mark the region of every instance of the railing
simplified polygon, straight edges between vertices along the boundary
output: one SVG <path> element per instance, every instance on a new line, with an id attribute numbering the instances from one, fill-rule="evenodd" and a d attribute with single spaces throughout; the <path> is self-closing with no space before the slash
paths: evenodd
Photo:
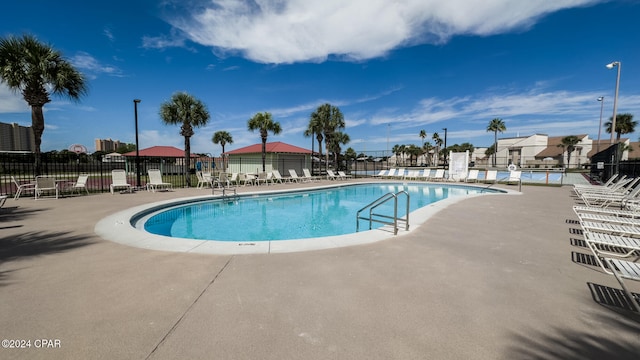
<path id="1" fill-rule="evenodd" d="M 405 221 L 405 230 L 406 232 L 409 228 L 410 195 L 405 191 L 401 191 L 397 193 L 390 192 L 384 195 L 360 209 L 357 213 L 356 218 L 356 232 L 359 231 L 360 220 L 369 220 L 369 230 L 372 230 L 372 223 L 375 222 L 393 226 L 394 231 L 394 235 L 397 235 L 398 229 L 398 222 Z M 386 203 L 392 199 L 394 203 L 394 209 L 393 216 L 375 213 L 373 211 L 378 207 Z M 407 196 L 405 218 L 398 218 L 398 196 L 403 194 Z M 369 216 L 367 217 L 359 215 L 365 210 L 369 208 Z"/>

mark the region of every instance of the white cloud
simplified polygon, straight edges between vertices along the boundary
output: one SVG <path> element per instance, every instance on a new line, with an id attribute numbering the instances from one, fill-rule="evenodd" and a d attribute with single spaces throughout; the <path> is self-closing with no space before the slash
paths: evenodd
<path id="1" fill-rule="evenodd" d="M 76 67 L 82 70 L 84 70 L 94 75 L 97 74 L 106 74 L 110 76 L 115 76 L 119 77 L 124 75 L 121 70 L 115 66 L 102 64 L 95 58 L 89 54 L 85 52 L 78 52 L 74 57 L 70 59 L 71 63 Z"/>
<path id="2" fill-rule="evenodd" d="M 103 30 L 104 35 L 112 42 L 116 41 L 115 40 L 115 36 L 114 36 L 112 31 L 109 27 L 105 27 Z"/>
<path id="3" fill-rule="evenodd" d="M 0 113 L 17 113 L 30 112 L 30 108 L 25 101 L 20 93 L 15 93 L 9 89 L 6 85 L 0 83 Z"/>
<path id="4" fill-rule="evenodd" d="M 382 56 L 396 48 L 413 44 L 428 43 L 443 43 L 453 36 L 461 34 L 484 36 L 529 28 L 542 16 L 563 9 L 594 4 L 605 0 L 534 0 L 524 1 L 502 0 L 409 0 L 399 1 L 377 0 L 327 0 L 321 1 L 291 0 L 207 0 L 194 7 L 190 1 L 189 15 L 170 19 L 170 23 L 192 41 L 213 48 L 218 54 L 239 53 L 250 60 L 265 63 L 321 62 L 332 56 L 358 61 Z M 184 40 L 173 33 L 169 38 L 146 38 L 147 47 L 184 46 Z"/>

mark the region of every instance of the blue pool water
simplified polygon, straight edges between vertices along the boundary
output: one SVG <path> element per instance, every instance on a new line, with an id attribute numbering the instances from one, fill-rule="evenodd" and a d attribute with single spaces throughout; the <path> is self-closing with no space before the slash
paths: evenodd
<path id="1" fill-rule="evenodd" d="M 431 184 L 419 184 L 386 183 L 382 184 L 364 184 L 331 188 L 311 191 L 263 195 L 243 196 L 233 199 L 215 199 L 181 205 L 161 210 L 145 218 L 144 229 L 153 234 L 175 237 L 203 240 L 236 241 L 262 241 L 313 238 L 354 233 L 356 229 L 356 214 L 358 210 L 383 195 L 392 192 L 407 191 L 410 195 L 410 212 L 442 199 L 489 191 L 477 187 Z M 405 216 L 406 196 L 399 196 L 398 216 Z M 393 211 L 393 205 L 389 202 L 375 212 L 391 215 Z M 368 222 L 361 223 L 361 229 L 368 229 Z"/>

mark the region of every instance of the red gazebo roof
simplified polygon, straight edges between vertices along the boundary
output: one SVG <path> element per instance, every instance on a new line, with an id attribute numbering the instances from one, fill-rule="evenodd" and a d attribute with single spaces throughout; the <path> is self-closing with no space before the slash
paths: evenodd
<path id="1" fill-rule="evenodd" d="M 306 154 L 311 154 L 310 150 L 299 147 L 281 142 L 271 142 L 266 144 L 266 153 L 283 153 Z M 231 155 L 257 153 L 262 153 L 262 143 L 252 145 L 230 151 L 229 151 L 224 154 Z"/>
<path id="2" fill-rule="evenodd" d="M 155 146 L 148 148 L 139 150 L 139 156 L 158 157 L 171 157 L 180 158 L 184 157 L 184 150 L 171 146 Z M 124 153 L 123 156 L 136 156 L 136 151 L 131 151 L 133 152 Z M 197 157 L 197 155 L 191 154 L 191 157 Z"/>

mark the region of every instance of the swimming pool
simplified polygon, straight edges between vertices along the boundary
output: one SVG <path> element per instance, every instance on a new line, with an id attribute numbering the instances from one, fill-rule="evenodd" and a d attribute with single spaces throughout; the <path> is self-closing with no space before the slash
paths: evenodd
<path id="1" fill-rule="evenodd" d="M 363 207 L 386 194 L 406 191 L 409 195 L 409 206 L 410 212 L 446 198 L 480 193 L 488 190 L 470 186 L 408 183 L 380 183 L 352 185 L 319 190 L 278 194 L 247 196 L 229 199 L 215 199 L 187 204 L 181 204 L 147 214 L 135 222 L 136 227 L 151 233 L 164 236 L 202 240 L 235 241 L 270 241 L 313 238 L 350 234 L 356 232 L 356 213 Z M 398 200 L 398 216 L 403 218 L 406 214 L 407 196 L 400 196 Z M 376 213 L 393 216 L 393 202 L 389 202 L 376 209 Z M 374 222 L 372 228 L 380 228 L 383 224 Z M 362 229 L 368 229 L 369 222 L 365 220 Z"/>
<path id="2" fill-rule="evenodd" d="M 218 197 L 202 196 L 179 197 L 145 204 L 126 209 L 105 217 L 94 226 L 95 233 L 103 239 L 133 247 L 172 252 L 183 252 L 220 255 L 286 253 L 335 248 L 366 244 L 391 239 L 395 237 L 392 231 L 378 230 L 368 230 L 344 235 L 328 236 L 301 239 L 258 241 L 216 241 L 173 237 L 149 233 L 142 228 L 136 228 L 144 224 L 144 217 L 148 218 L 158 211 L 170 209 L 180 205 L 203 203 Z M 521 193 L 503 188 L 493 192 L 486 191 L 462 196 L 452 196 L 411 211 L 410 216 L 410 227 L 408 231 L 400 230 L 398 236 L 410 234 L 430 217 L 441 210 L 455 203 L 477 196 L 516 195 Z M 334 189 L 355 184 L 355 180 L 352 184 L 339 183 L 320 185 L 304 189 L 286 189 L 272 190 L 267 187 L 259 188 L 242 188 L 239 199 L 265 196 L 307 193 L 317 189 Z M 226 227 L 233 227 L 234 225 L 212 219 L 209 226 Z M 343 218 L 343 222 L 355 224 L 355 214 Z M 388 182 L 372 181 L 358 183 L 375 184 L 392 184 Z M 368 229 L 368 224 L 361 224 L 361 229 Z M 482 189 L 484 186 L 464 186 Z M 412 182 L 404 182 L 409 186 L 413 186 Z M 443 189 L 452 185 L 446 184 Z"/>

